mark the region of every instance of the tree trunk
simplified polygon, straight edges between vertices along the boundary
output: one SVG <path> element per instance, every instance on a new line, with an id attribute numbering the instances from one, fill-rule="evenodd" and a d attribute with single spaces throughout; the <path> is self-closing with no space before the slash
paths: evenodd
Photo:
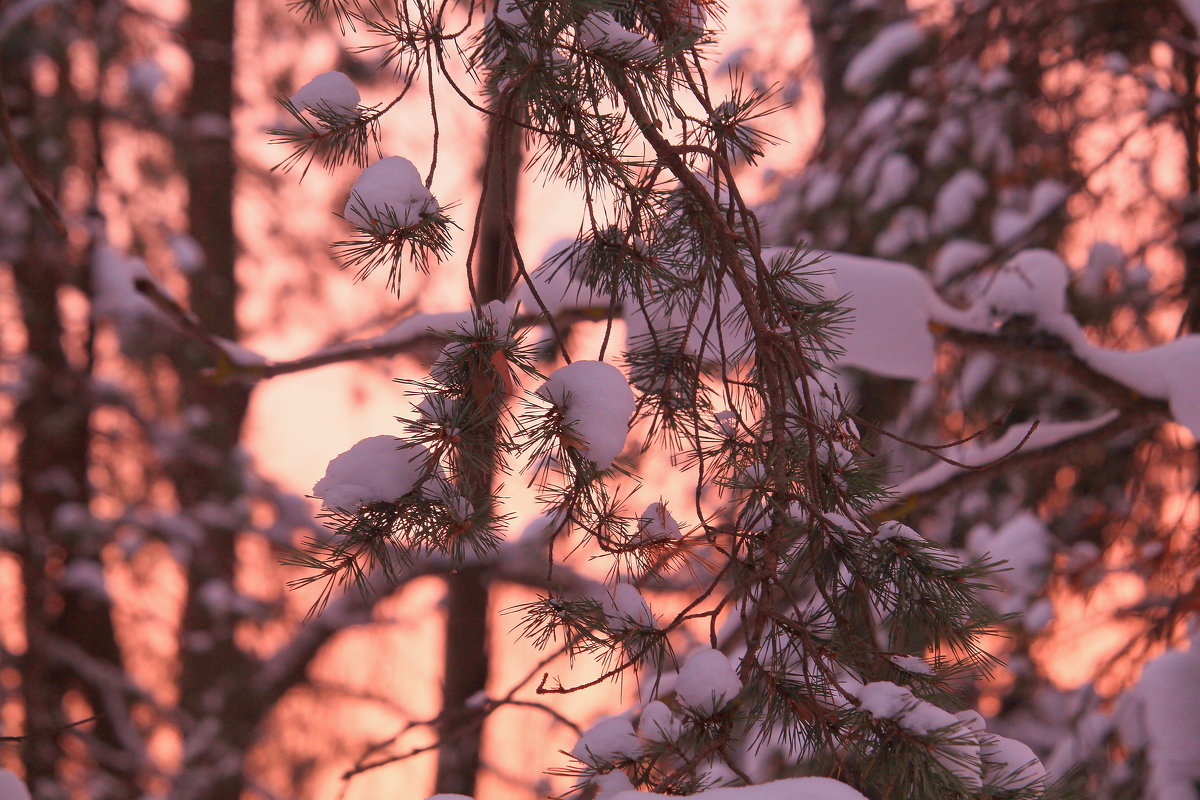
<path id="1" fill-rule="evenodd" d="M 204 369 L 213 366 L 211 355 L 199 342 L 190 342 L 177 355 L 184 418 L 188 421 L 188 446 L 179 449 L 180 458 L 169 466 L 182 509 L 203 526 L 202 538 L 193 549 L 186 565 L 188 593 L 181 629 L 180 705 L 193 724 L 215 723 L 217 727 L 206 746 L 189 749 L 173 798 L 238 798 L 244 787 L 244 759 L 260 720 L 238 701 L 253 669 L 253 660 L 235 641 L 236 611 L 212 598 L 234 598 L 236 591 L 237 539 L 244 521 L 236 502 L 243 492 L 242 467 L 236 455 L 250 390 L 239 384 L 216 384 L 201 376 Z M 235 166 L 232 132 L 235 0 L 194 0 L 184 38 L 193 66 L 192 89 L 186 115 L 188 126 L 184 147 L 190 233 L 204 251 L 204 268 L 189 276 L 189 305 L 209 333 L 236 341 L 236 234 L 233 217 Z"/>
<path id="2" fill-rule="evenodd" d="M 65 797 L 60 770 L 62 726 L 78 720 L 66 719 L 62 700 L 73 691 L 81 693 L 97 719 L 75 733 L 86 733 L 91 755 L 107 778 L 93 782 L 91 795 L 101 799 L 138 797 L 136 778 L 140 763 L 124 698 L 90 679 L 85 658 L 120 675 L 124 670 L 103 582 L 63 581 L 62 576 L 104 574 L 101 553 L 105 544 L 88 525 L 76 524 L 88 514 L 90 495 L 91 333 L 87 331 L 81 363 L 74 363 L 64 346 L 64 326 L 59 304 L 60 291 L 72 284 L 87 286 L 87 263 L 72 262 L 64 237 L 35 209 L 30 207 L 28 228 L 7 233 L 25 238 L 21 254 L 11 265 L 26 340 L 24 384 L 14 416 L 22 434 L 17 456 L 21 542 L 18 549 L 22 570 L 26 649 L 20 662 L 25 719 L 21 758 L 35 798 Z M 23 35 L 12 35 L 1 57 L 4 67 L 3 91 L 14 132 L 27 132 L 16 143 L 42 187 L 56 196 L 57 178 L 72 157 L 71 119 L 58 113 L 82 105 L 69 86 L 60 87 L 60 97 L 38 104 L 29 76 L 29 57 L 44 39 L 44 33 L 31 26 Z M 56 160 L 43 158 L 40 144 L 50 138 L 63 143 Z M 97 153 L 79 164 L 95 184 Z M 72 645 L 77 656 L 65 657 L 61 645 Z"/>
<path id="3" fill-rule="evenodd" d="M 435 792 L 474 796 L 480 757 L 483 725 L 468 706 L 468 699 L 486 689 L 489 673 L 488 632 L 488 583 L 486 567 L 459 570 L 447 578 L 447 619 L 445 633 L 441 741 L 439 752 Z M 515 216 L 517 177 L 522 162 L 520 130 L 500 117 L 492 117 L 488 133 L 489 151 L 482 172 L 488 188 L 484 197 L 476 274 L 477 299 L 480 305 L 506 296 L 514 274 L 512 251 L 507 227 Z M 466 494 L 476 509 L 492 503 L 493 468 L 486 468 L 471 480 Z"/>

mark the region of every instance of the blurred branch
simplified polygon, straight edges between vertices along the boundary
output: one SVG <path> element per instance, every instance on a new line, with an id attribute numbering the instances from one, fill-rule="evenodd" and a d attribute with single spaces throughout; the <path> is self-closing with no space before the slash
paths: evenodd
<path id="1" fill-rule="evenodd" d="M 3 73 L 0 69 L 0 132 L 7 146 L 11 158 L 35 196 L 45 216 L 60 236 L 67 236 L 67 230 L 61 213 L 52 195 L 45 187 L 32 166 L 26 159 L 12 129 L 9 110 L 3 89 Z"/>

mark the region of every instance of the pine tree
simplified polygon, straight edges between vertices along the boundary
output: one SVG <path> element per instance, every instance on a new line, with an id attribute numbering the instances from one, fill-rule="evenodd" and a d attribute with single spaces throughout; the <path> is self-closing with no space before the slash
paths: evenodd
<path id="1" fill-rule="evenodd" d="M 778 787 L 799 796 L 831 790 L 827 775 L 873 798 L 1040 797 L 1048 790 L 1044 772 L 1029 748 L 986 732 L 977 713 L 954 710 L 959 679 L 993 666 L 979 639 L 1003 621 L 979 596 L 996 564 L 983 559 L 967 563 L 900 522 L 881 522 L 871 513 L 888 497 L 833 372 L 846 315 L 821 260 L 804 248 L 765 247 L 758 219 L 738 189 L 735 170 L 759 157 L 770 140 L 756 125 L 774 106 L 771 94 L 738 88 L 716 97 L 703 70 L 717 9 L 694 1 L 517 0 L 465 5 L 465 22 L 450 7 L 417 1 L 395 6 L 312 0 L 303 7 L 375 36 L 398 78 L 459 78 L 446 65 L 463 55 L 487 102 L 455 83 L 458 98 L 524 132 L 540 175 L 570 185 L 588 204 L 577 238 L 535 272 L 525 264 L 511 214 L 506 224 L 519 275 L 506 303 L 475 301 L 425 379 L 411 382 L 414 410 L 403 438 L 371 437 L 336 459 L 316 487 L 330 533 L 294 558 L 328 591 L 436 558 L 471 566 L 509 557 L 501 498 L 479 497 L 477 476 L 494 464 L 536 487 L 543 507 L 546 592 L 536 600 L 510 610 L 523 634 L 548 650 L 597 657 L 604 671 L 579 686 L 542 673 L 536 692 L 547 698 L 635 674 L 651 695 L 640 708 L 585 731 L 565 768 L 581 793 L 605 797 L 627 788 L 681 795 L 786 776 L 810 776 Z M 437 181 L 398 155 L 375 160 L 361 146 L 389 108 L 363 108 L 345 76 L 321 78 L 286 104 L 297 124 L 278 138 L 296 147 L 288 159 L 364 165 L 345 209 L 354 236 L 336 246 L 344 266 L 362 275 L 383 267 L 395 287 L 408 269 L 453 268 L 458 257 L 448 249 L 453 215 L 432 194 Z M 644 501 L 657 490 L 628 446 L 632 431 L 644 448 L 665 447 L 695 490 L 690 508 Z M 559 327 L 563 307 L 599 310 L 608 327 L 598 354 L 577 352 Z M 604 589 L 580 592 L 562 543 L 581 538 L 611 564 Z M 693 599 L 674 615 L 656 616 L 643 594 L 677 584 L 679 574 L 694 577 Z M 687 649 L 685 630 L 705 629 L 708 647 Z M 533 341 L 531 327 L 548 325 L 548 341 Z M 617 353 L 618 319 L 624 321 L 625 350 Z M 458 265 L 470 279 L 474 251 Z M 783 768 L 770 770 L 762 754 L 773 754 Z M 481 716 L 506 701 L 485 702 Z"/>

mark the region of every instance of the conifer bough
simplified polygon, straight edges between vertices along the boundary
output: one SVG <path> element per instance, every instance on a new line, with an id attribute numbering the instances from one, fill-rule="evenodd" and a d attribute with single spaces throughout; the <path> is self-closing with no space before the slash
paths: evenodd
<path id="1" fill-rule="evenodd" d="M 525 264 L 512 214 L 506 228 L 520 273 L 506 303 L 476 304 L 469 320 L 444 334 L 448 342 L 426 379 L 409 382 L 414 407 L 389 457 L 387 437 L 374 437 L 336 458 L 315 491 L 325 499 L 330 536 L 297 557 L 325 587 L 362 581 L 375 569 L 391 574 L 425 557 L 483 566 L 528 557 L 528 541 L 509 544 L 502 497 L 471 503 L 480 473 L 495 466 L 535 485 L 544 512 L 534 534 L 546 559 L 543 595 L 512 610 L 520 631 L 548 651 L 596 659 L 595 676 L 572 685 L 550 670 L 532 670 L 529 685 L 553 714 L 553 697 L 636 674 L 642 702 L 584 732 L 570 754 L 546 766 L 571 780 L 566 795 L 623 799 L 691 794 L 717 800 L 908 800 L 997 797 L 1031 800 L 1053 790 L 1029 749 L 988 733 L 975 712 L 961 710 L 953 688 L 962 675 L 987 671 L 993 662 L 978 642 L 1003 620 L 979 597 L 994 563 L 964 562 L 906 526 L 876 524 L 870 512 L 889 492 L 871 466 L 832 370 L 844 315 L 834 284 L 806 250 L 765 249 L 757 218 L 737 187 L 735 168 L 761 154 L 771 138 L 756 126 L 774 107 L 769 93 L 732 89 L 718 97 L 705 71 L 718 4 L 693 0 L 524 0 L 386 5 L 351 0 L 298 2 L 310 15 L 332 14 L 375 41 L 403 86 L 448 80 L 454 97 L 521 130 L 542 178 L 564 182 L 587 201 L 579 235 L 537 275 Z M 294 144 L 294 159 L 317 146 L 323 167 L 352 161 L 366 167 L 345 207 L 356 237 L 337 246 L 343 262 L 363 274 L 384 263 L 398 285 L 405 260 L 471 271 L 476 252 L 450 252 L 451 215 L 435 199 L 435 168 L 422 179 L 411 162 L 392 154 L 366 163 L 368 132 L 397 102 L 364 113 L 346 81 L 326 75 L 304 88 L 291 103 L 318 120 Z M 570 289 L 603 312 L 607 330 L 599 352 L 577 352 L 554 321 Z M 663 504 L 664 476 L 640 473 L 638 448 L 667 447 L 681 476 L 694 483 L 691 503 Z M 606 584 L 578 579 L 589 554 L 600 554 L 611 566 Z M 655 594 L 689 587 L 692 596 L 668 613 L 655 608 Z M 482 703 L 483 715 L 513 698 Z M 536 341 L 548 325 L 551 348 Z"/>

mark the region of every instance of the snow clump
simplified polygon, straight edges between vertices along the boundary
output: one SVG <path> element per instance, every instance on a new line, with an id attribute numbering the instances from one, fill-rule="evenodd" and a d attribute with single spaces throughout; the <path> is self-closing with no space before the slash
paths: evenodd
<path id="1" fill-rule="evenodd" d="M 955 278 L 962 273 L 982 263 L 991 254 L 991 248 L 979 242 L 963 239 L 952 239 L 940 248 L 933 262 L 933 273 L 936 284 L 942 285 Z"/>
<path id="2" fill-rule="evenodd" d="M 404 157 L 392 156 L 380 160 L 364 169 L 354 184 L 344 212 L 345 219 L 360 228 L 376 233 L 413 227 L 422 221 L 423 216 L 438 211 L 437 201 L 423 183 L 415 166 Z"/>
<path id="3" fill-rule="evenodd" d="M 926 541 L 923 537 L 912 528 L 897 521 L 891 520 L 881 523 L 878 527 L 878 531 L 873 540 L 880 543 L 894 539 L 907 540 L 923 543 Z"/>
<path id="4" fill-rule="evenodd" d="M 986 764 L 984 779 L 985 783 L 1002 791 L 1020 791 L 1033 786 L 1042 787 L 1048 775 L 1047 770 L 1031 748 L 1017 740 L 990 733 L 980 733 L 981 754 Z"/>
<path id="5" fill-rule="evenodd" d="M 635 788 L 626 773 L 619 769 L 614 769 L 594 777 L 587 782 L 595 789 L 594 800 L 611 800 L 617 795 L 632 792 Z"/>
<path id="6" fill-rule="evenodd" d="M 623 60 L 640 61 L 651 61 L 657 56 L 659 51 L 656 45 L 644 36 L 628 30 L 619 24 L 609 12 L 597 12 L 589 15 L 579 27 L 579 42 L 586 49 Z"/>
<path id="7" fill-rule="evenodd" d="M 640 738 L 648 742 L 672 742 L 677 740 L 682 733 L 682 724 L 673 714 L 670 708 L 660 701 L 655 700 L 647 704 L 643 710 L 640 717 L 637 732 Z"/>
<path id="8" fill-rule="evenodd" d="M 300 88 L 289 100 L 296 109 L 305 109 L 312 112 L 329 112 L 346 116 L 357 116 L 361 98 L 359 92 L 349 77 L 339 71 L 330 71 L 317 76 Z"/>
<path id="9" fill-rule="evenodd" d="M 669 512 L 664 504 L 659 502 L 649 504 L 640 517 L 638 531 L 635 538 L 635 542 L 660 541 L 677 541 L 683 538 L 679 525 Z"/>
<path id="10" fill-rule="evenodd" d="M 934 339 L 929 327 L 931 308 L 938 303 L 926 277 L 910 265 L 879 259 L 832 253 L 820 263 L 821 268 L 831 272 L 837 286 L 846 297 L 845 305 L 852 316 L 846 324 L 848 331 L 838 342 L 844 351 L 837 359 L 839 365 L 854 367 L 883 376 L 919 381 L 932 373 L 934 358 Z"/>
<path id="11" fill-rule="evenodd" d="M 603 604 L 610 624 L 614 630 L 626 630 L 632 627 L 642 627 L 651 628 L 655 627 L 654 616 L 648 604 L 637 588 L 627 582 L 616 583 L 611 597 L 606 597 Z"/>
<path id="12" fill-rule="evenodd" d="M 726 656 L 719 651 L 709 648 L 700 648 L 688 656 L 678 674 L 675 690 L 680 703 L 687 708 L 699 714 L 712 715 L 733 701 L 742 690 L 741 682 Z"/>
<path id="13" fill-rule="evenodd" d="M 540 266 L 530 275 L 530 281 L 521 281 L 514 293 L 521 307 L 540 312 L 544 303 L 546 314 L 555 315 L 566 309 L 608 309 L 612 304 L 612 296 L 591 287 L 574 277 L 575 262 L 570 255 L 576 244 L 575 239 L 560 239 L 548 249 Z"/>
<path id="14" fill-rule="evenodd" d="M 571 752 L 576 759 L 595 768 L 603 768 L 610 765 L 617 759 L 637 759 L 640 753 L 641 742 L 636 735 L 630 719 L 624 716 L 604 718 L 585 731 Z"/>
<path id="15" fill-rule="evenodd" d="M 906 655 L 891 655 L 888 658 L 892 663 L 901 669 L 914 674 L 929 675 L 933 675 L 933 670 L 925 660 L 916 656 Z"/>
<path id="16" fill-rule="evenodd" d="M 1020 252 L 1005 264 L 994 277 L 976 309 L 977 314 L 990 317 L 996 323 L 1015 316 L 1031 316 L 1043 322 L 1052 322 L 1066 313 L 1066 292 L 1070 278 L 1068 267 L 1054 252 L 1042 249 L 1033 249 Z"/>
<path id="17" fill-rule="evenodd" d="M 953 743 L 942 744 L 933 754 L 940 764 L 962 781 L 963 785 L 973 791 L 979 790 L 983 783 L 978 737 L 967 722 L 928 702 L 915 697 L 910 690 L 887 681 L 867 683 L 857 691 L 860 708 L 876 719 L 890 719 L 906 731 L 921 736 L 936 733 L 956 739 Z"/>
<path id="18" fill-rule="evenodd" d="M 410 492 L 424 474 L 428 453 L 422 446 L 402 448 L 403 442 L 391 436 L 381 435 L 362 440 L 332 460 L 327 467 L 325 475 L 313 488 L 313 495 L 321 499 L 325 508 L 351 510 L 376 502 L 390 502 Z"/>
<path id="19" fill-rule="evenodd" d="M 598 470 L 607 470 L 624 447 L 629 430 L 629 422 L 635 407 L 634 396 L 624 375 L 614 366 L 600 361 L 576 361 L 558 369 L 536 390 L 536 394 L 561 408 L 565 428 L 578 439 L 575 443 L 582 454 L 593 462 Z"/>
<path id="20" fill-rule="evenodd" d="M 1005 562 L 1005 568 L 992 576 L 1002 594 L 999 598 L 994 592 L 986 592 L 984 597 L 1002 613 L 1020 613 L 1029 607 L 1031 599 L 1041 593 L 1053 559 L 1052 537 L 1042 521 L 1029 512 L 1021 512 L 995 530 L 985 523 L 979 523 L 969 531 L 966 542 L 967 550 L 972 558 L 978 559 L 986 557 Z"/>
<path id="21" fill-rule="evenodd" d="M 513 28 L 523 28 L 528 26 L 528 20 L 525 13 L 514 0 L 501 0 L 497 5 L 493 19 L 494 21 L 503 23 Z"/>
<path id="22" fill-rule="evenodd" d="M 950 178 L 939 191 L 936 198 L 932 224 L 934 232 L 948 233 L 966 225 L 974 215 L 978 202 L 987 195 L 988 187 L 987 181 L 977 170 L 963 169 Z"/>

